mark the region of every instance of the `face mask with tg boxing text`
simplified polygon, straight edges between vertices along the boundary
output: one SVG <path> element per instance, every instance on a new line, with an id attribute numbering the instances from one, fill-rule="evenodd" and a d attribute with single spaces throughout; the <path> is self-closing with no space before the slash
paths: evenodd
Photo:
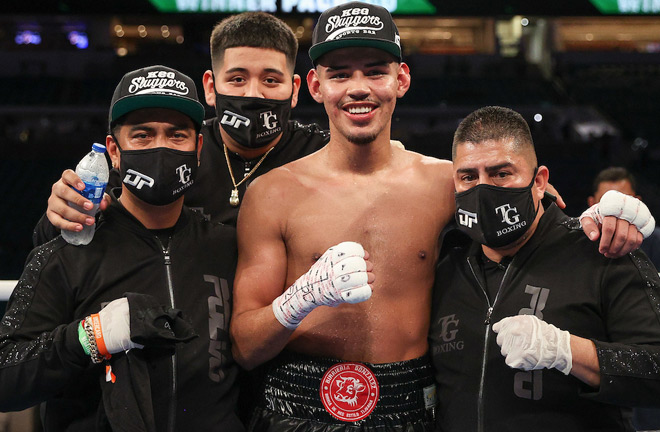
<path id="1" fill-rule="evenodd" d="M 284 100 L 269 99 L 254 97 L 231 96 L 219 94 L 214 88 L 216 99 L 215 108 L 218 121 L 225 132 L 241 146 L 253 149 L 266 146 L 282 133 L 290 117 L 292 96 Z"/>
<path id="2" fill-rule="evenodd" d="M 182 151 L 164 147 L 153 148 L 138 150 L 121 150 L 120 173 L 123 183 L 131 193 L 141 200 L 149 204 L 158 206 L 170 204 L 178 199 L 194 182 L 198 166 L 197 151 Z"/>
<path id="3" fill-rule="evenodd" d="M 528 186 L 519 188 L 510 188 L 484 184 L 478 185 L 466 191 L 455 194 L 456 210 L 455 216 L 459 229 L 464 232 L 477 242 L 491 248 L 498 248 L 512 244 L 522 237 L 529 229 L 539 209 L 534 207 L 532 191 L 537 171 L 535 168 L 533 179 Z"/>

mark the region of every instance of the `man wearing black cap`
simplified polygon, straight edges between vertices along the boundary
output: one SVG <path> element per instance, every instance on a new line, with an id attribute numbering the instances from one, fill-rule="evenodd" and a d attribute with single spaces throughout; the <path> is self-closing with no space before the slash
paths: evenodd
<path id="1" fill-rule="evenodd" d="M 9 302 L 0 330 L 0 411 L 17 410 L 43 402 L 42 420 L 45 430 L 134 430 L 157 431 L 219 430 L 240 431 L 244 429 L 235 415 L 237 367 L 232 359 L 228 331 L 231 286 L 236 260 L 235 232 L 232 228 L 210 222 L 183 206 L 184 192 L 194 183 L 202 141 L 200 130 L 204 112 L 191 78 L 166 66 L 152 66 L 125 74 L 113 94 L 106 145 L 113 164 L 121 174 L 122 187 L 112 191 L 112 202 L 101 214 L 92 243 L 86 246 L 70 246 L 60 237 L 34 250 Z"/>
<path id="2" fill-rule="evenodd" d="M 235 312 L 231 326 L 236 360 L 247 369 L 272 359 L 250 428 L 254 430 L 361 430 L 433 430 L 434 388 L 426 341 L 438 237 L 453 215 L 453 191 L 451 164 L 390 146 L 390 123 L 396 100 L 407 92 L 411 80 L 407 64 L 402 63 L 398 32 L 386 8 L 353 1 L 323 12 L 315 29 L 310 55 L 316 67 L 307 76 L 310 93 L 317 102 L 323 103 L 330 119 L 330 143 L 316 153 L 265 174 L 253 182 L 244 199 L 238 223 L 240 249 L 235 292 Z"/>

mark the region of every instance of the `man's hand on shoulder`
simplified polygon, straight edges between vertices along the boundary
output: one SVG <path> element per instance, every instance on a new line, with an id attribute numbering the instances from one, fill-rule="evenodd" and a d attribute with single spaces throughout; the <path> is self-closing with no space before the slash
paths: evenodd
<path id="1" fill-rule="evenodd" d="M 647 206 L 637 198 L 616 191 L 610 190 L 603 195 L 599 203 L 586 210 L 579 218 L 584 232 L 592 241 L 600 240 L 599 251 L 608 258 L 618 258 L 638 248 L 644 239 L 652 233 L 655 227 L 655 221 Z"/>
<path id="2" fill-rule="evenodd" d="M 73 170 L 68 169 L 63 172 L 62 176 L 52 187 L 51 194 L 48 199 L 48 207 L 46 213 L 48 220 L 58 229 L 78 232 L 82 230 L 84 225 L 92 225 L 94 222 L 94 217 L 84 214 L 69 206 L 67 202 L 71 202 L 81 207 L 87 209 L 92 209 L 93 204 L 76 191 L 83 191 L 85 187 L 84 183 Z M 110 200 L 109 196 L 106 194 L 100 205 L 100 209 L 104 210 L 107 206 Z"/>
<path id="3" fill-rule="evenodd" d="M 559 193 L 556 189 L 552 184 L 548 183 L 546 187 L 546 193 L 550 194 L 553 198 L 554 198 L 555 202 L 559 208 L 564 209 L 566 208 L 566 205 L 563 199 Z"/>

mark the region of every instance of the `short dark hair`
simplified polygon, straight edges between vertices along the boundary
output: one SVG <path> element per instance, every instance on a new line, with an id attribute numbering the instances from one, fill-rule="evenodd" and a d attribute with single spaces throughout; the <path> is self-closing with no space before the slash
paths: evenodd
<path id="1" fill-rule="evenodd" d="M 524 118 L 517 112 L 508 108 L 496 106 L 487 106 L 474 111 L 461 121 L 455 133 L 452 148 L 452 158 L 456 158 L 456 150 L 458 145 L 465 143 L 479 144 L 489 140 L 513 139 L 514 145 L 519 152 L 526 148 L 531 150 L 534 159 L 536 159 L 534 146 L 530 130 L 528 125 Z"/>
<path id="2" fill-rule="evenodd" d="M 298 49 L 298 40 L 289 26 L 277 17 L 264 12 L 247 12 L 231 16 L 219 22 L 213 29 L 210 40 L 212 66 L 222 62 L 225 50 L 229 48 L 240 47 L 250 47 L 272 49 L 284 53 L 291 71 L 295 69 L 295 62 Z"/>
<path id="3" fill-rule="evenodd" d="M 634 176 L 626 168 L 620 167 L 608 167 L 598 173 L 594 180 L 592 188 L 593 188 L 593 193 L 596 194 L 598 190 L 599 185 L 604 182 L 617 182 L 622 180 L 626 180 L 630 182 L 631 187 L 634 192 L 636 191 L 636 181 Z"/>

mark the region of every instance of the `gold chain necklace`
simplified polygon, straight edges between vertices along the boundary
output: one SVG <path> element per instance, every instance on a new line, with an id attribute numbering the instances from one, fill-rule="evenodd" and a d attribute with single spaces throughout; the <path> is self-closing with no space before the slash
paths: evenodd
<path id="1" fill-rule="evenodd" d="M 240 202 L 239 196 L 237 188 L 251 176 L 258 168 L 268 155 L 274 148 L 274 146 L 269 149 L 261 158 L 253 168 L 246 174 L 242 180 L 236 183 L 233 172 L 231 167 L 227 149 L 227 147 L 223 142 L 223 147 L 226 160 L 231 179 L 233 184 L 234 188 L 231 193 L 229 200 L 231 206 L 235 207 L 239 206 Z"/>

